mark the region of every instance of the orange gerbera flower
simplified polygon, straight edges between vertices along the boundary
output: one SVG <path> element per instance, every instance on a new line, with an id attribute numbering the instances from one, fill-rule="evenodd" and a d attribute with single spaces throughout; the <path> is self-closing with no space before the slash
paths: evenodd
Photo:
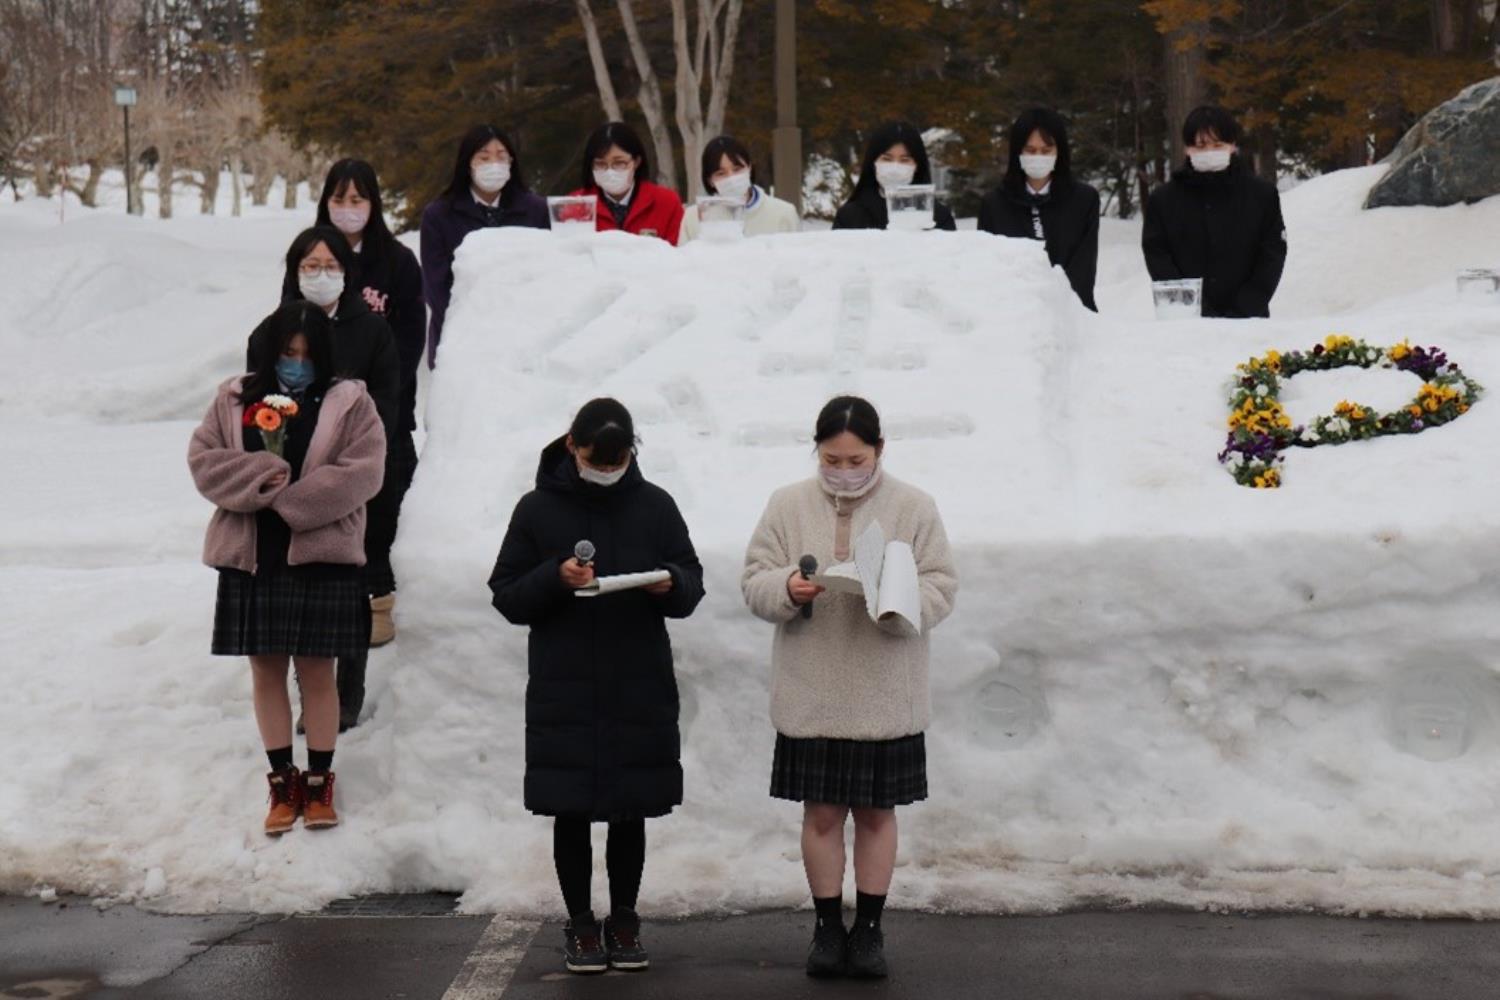
<path id="1" fill-rule="evenodd" d="M 286 418 L 290 419 L 297 416 L 299 412 L 298 404 L 294 401 L 289 401 L 286 405 L 281 408 L 281 411 Z"/>
<path id="2" fill-rule="evenodd" d="M 277 411 L 269 406 L 258 411 L 255 416 L 256 425 L 261 430 L 267 432 L 274 432 L 280 429 L 282 422 L 282 417 Z"/>

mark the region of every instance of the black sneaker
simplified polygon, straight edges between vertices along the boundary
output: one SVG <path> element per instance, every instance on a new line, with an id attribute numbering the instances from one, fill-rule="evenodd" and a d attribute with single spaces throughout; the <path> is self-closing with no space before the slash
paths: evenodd
<path id="1" fill-rule="evenodd" d="M 877 924 L 866 923 L 857 925 L 848 935 L 847 975 L 856 978 L 884 978 L 889 974 L 883 948 L 883 933 Z"/>
<path id="2" fill-rule="evenodd" d="M 640 939 L 640 921 L 634 911 L 624 910 L 613 914 L 605 920 L 603 933 L 609 966 L 615 969 L 629 971 L 639 971 L 649 969 L 649 956 Z"/>
<path id="3" fill-rule="evenodd" d="M 603 944 L 600 926 L 590 913 L 586 919 L 572 919 L 565 928 L 565 966 L 569 972 L 581 974 L 603 973 L 609 968 L 609 962 Z"/>
<path id="4" fill-rule="evenodd" d="M 842 923 L 829 923 L 819 922 L 816 927 L 806 963 L 807 975 L 820 978 L 841 976 L 845 974 L 849 936 Z"/>

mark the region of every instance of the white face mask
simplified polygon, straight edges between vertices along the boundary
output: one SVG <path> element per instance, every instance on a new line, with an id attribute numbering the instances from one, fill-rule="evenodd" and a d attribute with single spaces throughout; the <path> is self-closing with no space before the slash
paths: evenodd
<path id="1" fill-rule="evenodd" d="M 611 169 L 603 170 L 595 169 L 592 174 L 596 184 L 601 190 L 618 199 L 629 192 L 634 182 L 634 171 L 629 169 Z"/>
<path id="2" fill-rule="evenodd" d="M 1233 150 L 1229 148 L 1217 149 L 1190 152 L 1189 158 L 1195 171 L 1202 173 L 1211 173 L 1220 172 L 1227 169 L 1230 165 L 1233 154 Z"/>
<path id="3" fill-rule="evenodd" d="M 342 274 L 335 276 L 320 272 L 316 275 L 311 276 L 299 273 L 298 283 L 300 292 L 304 299 L 322 308 L 327 309 L 339 300 L 344 290 L 344 278 Z"/>
<path id="4" fill-rule="evenodd" d="M 882 189 L 888 190 L 894 187 L 904 186 L 910 184 L 914 177 L 916 169 L 915 164 L 886 161 L 878 161 L 875 165 L 876 178 Z"/>
<path id="5" fill-rule="evenodd" d="M 1054 171 L 1057 158 L 1055 154 L 1020 154 L 1019 159 L 1020 165 L 1024 173 L 1030 178 L 1036 180 L 1041 180 L 1050 176 Z"/>
<path id="6" fill-rule="evenodd" d="M 748 198 L 751 186 L 751 172 L 747 169 L 730 175 L 720 180 L 715 183 L 716 192 L 719 196 L 744 200 Z"/>
<path id="7" fill-rule="evenodd" d="M 352 236 L 363 232 L 369 220 L 371 209 L 370 204 L 366 203 L 359 206 L 351 207 L 329 205 L 329 215 L 334 226 L 347 235 Z"/>
<path id="8" fill-rule="evenodd" d="M 630 468 L 629 462 L 615 470 L 606 472 L 595 468 L 578 459 L 577 464 L 580 477 L 584 482 L 603 487 L 610 487 L 620 482 Z"/>
<path id="9" fill-rule="evenodd" d="M 488 162 L 471 167 L 471 174 L 474 184 L 480 191 L 491 195 L 502 190 L 510 178 L 511 167 L 509 162 Z"/>

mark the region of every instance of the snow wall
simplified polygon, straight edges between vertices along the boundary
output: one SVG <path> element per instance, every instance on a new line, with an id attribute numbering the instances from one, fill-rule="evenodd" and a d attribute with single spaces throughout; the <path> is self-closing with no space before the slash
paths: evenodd
<path id="1" fill-rule="evenodd" d="M 442 787 L 432 835 L 453 846 L 445 875 L 486 906 L 552 909 L 547 823 L 524 815 L 520 798 L 526 637 L 490 609 L 485 581 L 514 501 L 531 485 L 538 452 L 592 395 L 616 395 L 637 415 L 643 471 L 678 498 L 706 568 L 708 597 L 692 620 L 672 626 L 683 705 L 687 805 L 652 829 L 646 905 L 669 913 L 796 903 L 806 895 L 796 841 L 799 807 L 766 797 L 773 733 L 767 718 L 769 627 L 745 612 L 737 584 L 746 541 L 772 488 L 814 472 L 810 426 L 829 395 L 860 392 L 880 407 L 888 429 L 887 469 L 935 494 L 960 561 L 959 610 L 933 634 L 930 801 L 903 812 L 903 846 L 893 894 L 900 905 L 1005 910 L 1116 900 L 1401 908 L 1401 899 L 1378 893 L 1383 873 L 1414 868 L 1453 879 L 1453 906 L 1491 906 L 1500 896 L 1482 873 L 1496 869 L 1495 660 L 1500 629 L 1500 514 L 1489 492 L 1500 403 L 1479 404 L 1460 422 L 1417 437 L 1295 452 L 1280 492 L 1239 488 L 1214 460 L 1224 434 L 1224 386 L 1237 361 L 1272 348 L 1307 347 L 1332 332 L 1441 345 L 1476 378 L 1500 370 L 1494 315 L 1442 298 L 1339 322 L 1108 322 L 1085 312 L 1033 244 L 970 234 L 830 233 L 682 248 L 608 233 L 573 244 L 546 233 L 510 231 L 475 234 L 460 252 L 455 296 L 428 410 L 428 440 L 399 540 L 401 666 L 391 688 L 399 783 Z M 1288 408 L 1305 420 L 1347 395 L 1394 408 L 1416 392 L 1415 376 L 1380 371 L 1304 376 L 1287 383 Z M 1460 741 L 1439 763 L 1405 751 L 1411 706 L 1447 700 L 1467 709 L 1439 738 Z"/>

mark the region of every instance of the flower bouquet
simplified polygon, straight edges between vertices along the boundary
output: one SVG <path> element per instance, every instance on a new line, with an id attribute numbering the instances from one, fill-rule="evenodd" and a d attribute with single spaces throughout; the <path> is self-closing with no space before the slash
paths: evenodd
<path id="1" fill-rule="evenodd" d="M 284 395 L 270 394 L 245 409 L 243 420 L 244 426 L 259 428 L 265 449 L 278 457 L 284 457 L 286 431 L 289 421 L 296 417 L 299 411 L 298 403 Z"/>

